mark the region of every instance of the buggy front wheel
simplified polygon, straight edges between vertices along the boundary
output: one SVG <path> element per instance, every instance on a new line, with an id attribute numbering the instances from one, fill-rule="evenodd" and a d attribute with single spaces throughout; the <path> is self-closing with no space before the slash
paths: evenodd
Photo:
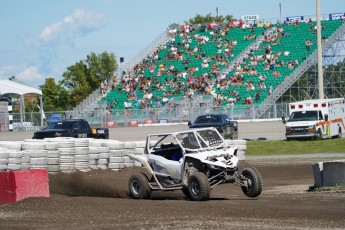
<path id="1" fill-rule="evenodd" d="M 254 198 L 260 195 L 262 191 L 263 186 L 263 182 L 262 177 L 259 171 L 255 168 L 246 168 L 242 170 L 242 177 L 243 177 L 242 181 L 245 182 L 246 186 L 241 186 L 242 190 L 245 195 L 249 197 Z"/>
<path id="2" fill-rule="evenodd" d="M 210 195 L 210 185 L 207 177 L 204 173 L 200 172 L 196 172 L 191 175 L 190 176 L 188 180 L 188 195 L 191 200 L 196 201 L 204 201 L 209 199 Z"/>

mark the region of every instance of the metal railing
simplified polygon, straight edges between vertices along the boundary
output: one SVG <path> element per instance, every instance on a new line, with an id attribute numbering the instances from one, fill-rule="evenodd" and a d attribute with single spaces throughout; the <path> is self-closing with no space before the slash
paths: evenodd
<path id="1" fill-rule="evenodd" d="M 210 103 L 197 104 L 194 100 L 182 100 L 174 105 L 157 108 L 153 108 L 139 109 L 135 108 L 127 109 L 117 109 L 113 111 L 109 111 L 105 109 L 96 111 L 96 112 L 73 115 L 72 111 L 45 112 L 44 125 L 45 127 L 51 121 L 51 117 L 56 117 L 57 113 L 61 120 L 74 118 L 72 119 L 84 119 L 88 121 L 92 127 L 122 127 L 131 126 L 134 120 L 137 124 L 166 123 L 183 123 L 195 120 L 197 116 L 204 114 L 209 114 L 222 113 L 227 114 L 230 118 L 235 120 L 252 119 L 258 119 L 259 109 L 257 105 L 244 105 L 222 106 L 215 106 Z M 13 123 L 14 131 L 30 131 L 37 130 L 44 127 L 40 127 L 40 113 L 37 112 L 24 113 L 25 120 L 22 122 L 17 122 L 20 115 L 19 113 L 13 113 L 13 118 L 15 122 Z M 281 103 L 279 104 L 271 104 L 263 119 L 268 119 L 279 118 L 288 115 L 288 103 Z M 1 119 L 0 120 L 1 131 L 4 132 L 8 131 L 8 121 Z M 8 113 L 0 114 L 0 118 L 4 117 L 8 117 Z"/>

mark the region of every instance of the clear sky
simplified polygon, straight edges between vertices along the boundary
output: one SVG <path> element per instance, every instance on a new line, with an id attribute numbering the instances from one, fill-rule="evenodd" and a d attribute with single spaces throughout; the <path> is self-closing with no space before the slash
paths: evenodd
<path id="1" fill-rule="evenodd" d="M 161 34 L 172 22 L 181 24 L 197 14 L 204 15 L 210 13 L 216 16 L 216 8 L 218 7 L 220 15 L 232 15 L 236 18 L 241 18 L 242 15 L 259 15 L 260 19 L 275 18 L 280 18 L 279 3 L 282 7 L 282 17 L 293 16 L 308 16 L 316 14 L 316 0 L 192 0 L 0 0 L 0 79 L 6 79 L 13 76 L 27 84 L 36 87 L 43 84 L 46 77 L 54 77 L 58 82 L 67 67 L 83 59 L 92 52 L 98 54 L 104 51 L 115 53 L 119 64 L 119 57 L 124 57 L 126 63 Z M 345 12 L 345 0 L 321 0 L 321 14 Z"/>

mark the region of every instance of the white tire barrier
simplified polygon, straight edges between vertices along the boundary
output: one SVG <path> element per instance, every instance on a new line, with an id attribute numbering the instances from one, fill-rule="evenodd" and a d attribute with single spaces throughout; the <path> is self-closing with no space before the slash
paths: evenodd
<path id="1" fill-rule="evenodd" d="M 86 171 L 93 169 L 104 169 L 119 170 L 125 167 L 130 167 L 135 166 L 142 167 L 141 163 L 132 160 L 127 156 L 130 154 L 140 155 L 144 153 L 145 147 L 145 141 L 123 142 L 115 140 L 97 140 L 89 138 L 73 139 L 75 138 L 47 138 L 43 140 L 35 141 L 29 139 L 23 142 L 0 142 L 0 171 L 28 169 L 33 168 L 46 168 L 51 173 L 59 173 L 57 172 L 71 173 L 77 170 Z M 246 148 L 246 140 L 225 140 L 232 147 L 237 147 L 240 160 L 244 160 Z"/>
<path id="2" fill-rule="evenodd" d="M 51 151 L 56 150 L 54 151 L 58 150 L 58 143 L 52 142 L 47 142 L 45 146 L 45 149 L 48 150 L 53 150 Z"/>
<path id="3" fill-rule="evenodd" d="M 135 144 L 136 148 L 145 148 L 146 144 L 146 141 L 136 141 Z"/>
<path id="4" fill-rule="evenodd" d="M 125 156 L 125 151 L 123 150 L 110 150 L 109 154 L 111 158 L 112 157 L 120 157 Z"/>
<path id="5" fill-rule="evenodd" d="M 123 142 L 125 143 L 125 147 L 123 148 L 128 149 L 132 149 L 136 148 L 136 146 L 135 142 Z"/>
<path id="6" fill-rule="evenodd" d="M 8 159 L 6 159 L 0 158 L 0 165 L 7 165 L 8 163 Z"/>
<path id="7" fill-rule="evenodd" d="M 89 147 L 89 153 L 92 154 L 99 154 L 100 152 L 100 147 Z"/>
<path id="8" fill-rule="evenodd" d="M 89 141 L 89 146 L 92 147 L 101 147 L 103 142 L 97 139 L 94 139 Z"/>
<path id="9" fill-rule="evenodd" d="M 22 158 L 8 158 L 8 164 L 22 164 Z"/>
<path id="10" fill-rule="evenodd" d="M 124 157 L 110 157 L 109 162 L 110 163 L 124 163 Z"/>
<path id="11" fill-rule="evenodd" d="M 47 155 L 48 158 L 58 158 L 60 155 L 59 151 L 57 150 L 48 150 Z"/>
<path id="12" fill-rule="evenodd" d="M 7 166 L 7 170 L 13 171 L 16 170 L 21 170 L 21 164 L 8 164 Z"/>
<path id="13" fill-rule="evenodd" d="M 45 142 L 25 142 L 23 143 L 22 144 L 22 150 L 45 150 Z"/>
<path id="14" fill-rule="evenodd" d="M 116 171 L 121 169 L 124 168 L 124 163 L 109 163 L 109 169 L 113 170 L 117 170 Z"/>
<path id="15" fill-rule="evenodd" d="M 13 142 L 5 141 L 1 141 L 0 143 L 0 147 L 3 148 L 10 150 L 19 151 L 22 149 L 22 142 Z"/>
<path id="16" fill-rule="evenodd" d="M 8 170 L 8 163 L 4 164 L 0 164 L 0 171 L 4 171 Z"/>
<path id="17" fill-rule="evenodd" d="M 109 147 L 109 149 L 114 150 L 124 149 L 125 147 L 125 143 L 117 141 L 106 141 L 108 142 L 104 142 L 102 146 L 105 147 Z"/>

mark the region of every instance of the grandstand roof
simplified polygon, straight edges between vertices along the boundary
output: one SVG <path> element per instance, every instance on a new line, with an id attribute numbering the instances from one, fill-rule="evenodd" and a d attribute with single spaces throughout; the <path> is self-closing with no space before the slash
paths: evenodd
<path id="1" fill-rule="evenodd" d="M 39 89 L 22 84 L 13 81 L 7 80 L 0 80 L 0 95 L 3 94 L 9 94 L 7 93 L 22 95 L 32 93 L 40 95 L 42 95 L 42 91 Z"/>

